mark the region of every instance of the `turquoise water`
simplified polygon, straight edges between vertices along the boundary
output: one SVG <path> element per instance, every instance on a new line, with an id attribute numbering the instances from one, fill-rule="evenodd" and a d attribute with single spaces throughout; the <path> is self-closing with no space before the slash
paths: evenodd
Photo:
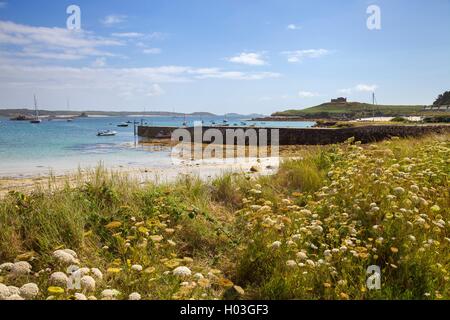
<path id="1" fill-rule="evenodd" d="M 169 152 L 142 148 L 136 140 L 134 134 L 133 123 L 126 128 L 118 128 L 117 124 L 128 121 L 141 121 L 141 118 L 123 117 L 92 117 L 76 119 L 72 122 L 62 121 L 44 121 L 40 124 L 31 124 L 27 121 L 12 121 L 0 118 L 0 176 L 24 176 L 49 173 L 50 169 L 56 173 L 73 170 L 79 167 L 94 167 L 101 161 L 107 166 L 145 166 L 150 165 L 154 167 L 169 165 Z M 181 126 L 184 120 L 183 118 L 166 117 L 152 117 L 144 120 L 148 125 L 163 126 Z M 267 127 L 309 127 L 315 123 L 305 122 L 246 122 L 250 124 Z M 209 125 L 213 121 L 220 124 L 224 118 L 215 117 L 189 118 L 189 126 L 195 121 L 203 120 L 205 125 Z M 97 131 L 106 129 L 117 131 L 118 135 L 111 137 L 97 137 Z M 230 125 L 240 125 L 242 119 L 228 119 Z"/>

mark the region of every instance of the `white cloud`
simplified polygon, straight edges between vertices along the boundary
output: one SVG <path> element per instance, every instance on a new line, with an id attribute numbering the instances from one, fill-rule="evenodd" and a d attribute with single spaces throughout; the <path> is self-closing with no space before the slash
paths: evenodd
<path id="1" fill-rule="evenodd" d="M 110 26 L 122 23 L 126 21 L 127 17 L 126 15 L 116 15 L 112 14 L 105 17 L 101 20 L 101 23 L 106 26 Z"/>
<path id="2" fill-rule="evenodd" d="M 165 92 L 161 87 L 159 84 L 153 84 L 150 88 L 150 89 L 147 94 L 147 96 L 153 97 L 160 96 L 164 94 L 165 94 Z"/>
<path id="3" fill-rule="evenodd" d="M 301 28 L 301 26 L 294 24 L 289 24 L 287 27 L 288 30 L 300 30 Z"/>
<path id="4" fill-rule="evenodd" d="M 374 92 L 378 87 L 378 86 L 374 84 L 370 85 L 366 84 L 359 84 L 351 88 L 347 88 L 338 90 L 339 93 L 348 94 L 350 94 L 354 92 Z"/>
<path id="5" fill-rule="evenodd" d="M 7 2 L 3 1 L 0 1 L 0 9 L 6 8 L 7 6 Z"/>
<path id="6" fill-rule="evenodd" d="M 371 92 L 375 91 L 378 87 L 377 85 L 358 84 L 356 87 L 356 90 L 362 92 Z"/>
<path id="7" fill-rule="evenodd" d="M 298 94 L 299 97 L 306 98 L 310 98 L 319 96 L 319 94 L 314 92 L 304 91 L 300 91 Z"/>
<path id="8" fill-rule="evenodd" d="M 142 52 L 145 54 L 159 54 L 163 51 L 159 48 L 147 48 L 142 50 Z"/>
<path id="9" fill-rule="evenodd" d="M 101 68 L 106 66 L 106 58 L 102 57 L 101 58 L 97 58 L 93 63 L 92 66 L 97 68 Z"/>
<path id="10" fill-rule="evenodd" d="M 118 41 L 94 36 L 89 32 L 81 30 L 75 32 L 62 28 L 37 27 L 19 24 L 7 21 L 0 21 L 0 45 L 9 45 L 19 47 L 19 50 L 15 50 L 14 56 L 44 59 L 73 60 L 81 59 L 90 56 L 115 56 L 111 53 L 99 49 L 103 47 L 119 46 L 123 44 Z M 10 51 L 4 50 L 4 54 Z"/>
<path id="11" fill-rule="evenodd" d="M 127 38 L 140 38 L 146 35 L 141 33 L 135 32 L 123 32 L 121 33 L 113 33 L 110 35 L 114 37 Z"/>
<path id="12" fill-rule="evenodd" d="M 108 95 L 144 97 L 150 95 L 154 96 L 164 94 L 159 84 L 164 83 L 179 83 L 197 81 L 205 79 L 250 80 L 261 80 L 280 76 L 279 74 L 266 72 L 251 73 L 227 71 L 217 68 L 196 68 L 185 66 L 165 66 L 146 68 L 123 68 L 101 67 L 102 59 L 97 67 L 83 67 L 37 66 L 12 63 L 0 63 L 0 88 L 7 90 L 14 89 L 21 92 L 28 90 L 44 89 L 57 91 L 78 90 L 82 92 L 89 92 L 96 91 L 100 95 Z"/>
<path id="13" fill-rule="evenodd" d="M 241 53 L 237 56 L 229 58 L 227 60 L 234 63 L 244 64 L 248 65 L 261 66 L 266 64 L 261 53 L 247 53 L 243 52 L 245 53 Z"/>
<path id="14" fill-rule="evenodd" d="M 285 51 L 281 53 L 286 56 L 287 56 L 288 62 L 293 63 L 301 62 L 305 59 L 310 58 L 318 58 L 326 55 L 330 53 L 330 51 L 325 49 L 307 49 L 307 50 Z"/>

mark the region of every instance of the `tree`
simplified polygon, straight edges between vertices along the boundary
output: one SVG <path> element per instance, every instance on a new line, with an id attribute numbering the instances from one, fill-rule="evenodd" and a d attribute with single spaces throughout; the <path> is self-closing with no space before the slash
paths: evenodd
<path id="1" fill-rule="evenodd" d="M 436 100 L 433 104 L 435 106 L 445 105 L 449 105 L 450 103 L 450 91 L 443 92 L 445 93 L 439 95 Z"/>

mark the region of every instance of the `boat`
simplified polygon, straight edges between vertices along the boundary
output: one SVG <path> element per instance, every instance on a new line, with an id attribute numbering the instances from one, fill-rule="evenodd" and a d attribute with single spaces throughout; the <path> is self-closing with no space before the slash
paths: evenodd
<path id="1" fill-rule="evenodd" d="M 106 130 L 102 130 L 97 133 L 97 136 L 101 137 L 110 136 L 114 136 L 118 133 L 116 131 Z"/>
<path id="2" fill-rule="evenodd" d="M 34 119 L 30 120 L 30 123 L 35 124 L 39 124 L 43 121 L 40 119 L 39 120 L 39 115 L 38 111 L 36 95 L 34 95 L 35 114 L 35 115 Z"/>
<path id="3" fill-rule="evenodd" d="M 118 127 L 127 127 L 130 125 L 127 123 L 121 123 L 116 126 Z"/>

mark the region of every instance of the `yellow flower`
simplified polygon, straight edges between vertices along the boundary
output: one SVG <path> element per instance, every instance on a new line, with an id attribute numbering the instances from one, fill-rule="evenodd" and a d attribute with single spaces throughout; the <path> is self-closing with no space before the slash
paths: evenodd
<path id="1" fill-rule="evenodd" d="M 107 269 L 107 273 L 116 274 L 121 272 L 122 270 L 123 269 L 119 268 L 112 267 Z"/>
<path id="2" fill-rule="evenodd" d="M 225 278 L 221 278 L 218 280 L 218 284 L 223 287 L 228 288 L 233 287 L 233 282 Z"/>
<path id="3" fill-rule="evenodd" d="M 177 259 L 172 259 L 170 260 L 169 260 L 165 262 L 164 263 L 165 266 L 171 269 L 172 269 L 179 266 L 180 265 L 180 261 Z"/>
<path id="4" fill-rule="evenodd" d="M 51 294 L 64 294 L 65 290 L 63 288 L 54 286 L 52 286 L 47 289 L 47 291 Z"/>
<path id="5" fill-rule="evenodd" d="M 156 268 L 154 267 L 149 267 L 145 269 L 144 272 L 149 274 L 155 272 Z"/>
<path id="6" fill-rule="evenodd" d="M 330 288 L 331 286 L 331 284 L 326 282 L 324 283 L 323 284 L 325 288 Z"/>
<path id="7" fill-rule="evenodd" d="M 392 253 L 397 253 L 399 251 L 398 248 L 394 247 L 391 247 L 390 249 Z"/>
<path id="8" fill-rule="evenodd" d="M 340 298 L 344 300 L 348 300 L 349 299 L 349 295 L 343 292 L 340 293 Z"/>
<path id="9" fill-rule="evenodd" d="M 139 232 L 143 234 L 147 234 L 145 233 L 149 232 L 149 229 L 145 228 L 147 227 L 142 226 L 141 225 L 138 229 Z"/>
<path id="10" fill-rule="evenodd" d="M 106 229 L 114 229 L 118 228 L 122 226 L 122 223 L 118 221 L 114 221 L 110 223 L 105 226 Z"/>
<path id="11" fill-rule="evenodd" d="M 198 280 L 198 285 L 203 288 L 207 288 L 210 287 L 210 281 L 208 279 L 204 278 Z"/>

